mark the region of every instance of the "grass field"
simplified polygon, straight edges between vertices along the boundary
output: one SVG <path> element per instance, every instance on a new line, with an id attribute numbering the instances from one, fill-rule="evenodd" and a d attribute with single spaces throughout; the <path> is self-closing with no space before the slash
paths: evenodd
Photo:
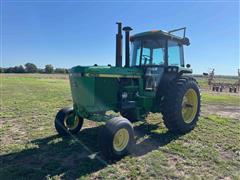
<path id="1" fill-rule="evenodd" d="M 73 138 L 62 138 L 57 135 L 53 123 L 56 112 L 61 108 L 72 104 L 68 78 L 64 75 L 1 75 L 1 100 L 0 123 L 0 179 L 95 179 L 204 179 L 240 179 L 240 122 L 238 117 L 240 116 L 239 108 L 240 98 L 239 94 L 217 93 L 202 91 L 203 112 L 197 127 L 190 133 L 182 136 L 178 136 L 167 131 L 163 124 L 160 114 L 150 114 L 147 119 L 149 125 L 139 122 L 134 124 L 136 133 L 137 145 L 131 154 L 119 161 L 113 162 L 106 161 L 101 155 L 97 142 L 98 131 L 102 126 L 100 124 L 89 121 L 85 121 L 83 130 Z M 229 115 L 234 111 L 237 115 L 232 117 L 220 111 L 224 111 L 226 106 L 229 107 Z M 211 107 L 220 108 L 211 111 Z"/>

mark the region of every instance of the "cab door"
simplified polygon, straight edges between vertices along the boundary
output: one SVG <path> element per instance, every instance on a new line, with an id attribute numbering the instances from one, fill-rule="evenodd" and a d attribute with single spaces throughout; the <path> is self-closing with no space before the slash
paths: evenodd
<path id="1" fill-rule="evenodd" d="M 145 68 L 145 90 L 150 91 L 156 91 L 161 81 L 163 75 L 164 69 L 164 55 L 165 49 L 160 47 L 155 47 L 157 48 L 143 48 L 142 56 L 143 60 L 142 61 Z"/>

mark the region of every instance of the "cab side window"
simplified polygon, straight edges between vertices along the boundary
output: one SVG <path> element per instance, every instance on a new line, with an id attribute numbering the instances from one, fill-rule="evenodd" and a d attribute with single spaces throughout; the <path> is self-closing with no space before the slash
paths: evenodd
<path id="1" fill-rule="evenodd" d="M 182 45 L 180 45 L 176 42 L 170 41 L 168 41 L 168 65 L 179 66 L 183 66 L 183 50 Z"/>

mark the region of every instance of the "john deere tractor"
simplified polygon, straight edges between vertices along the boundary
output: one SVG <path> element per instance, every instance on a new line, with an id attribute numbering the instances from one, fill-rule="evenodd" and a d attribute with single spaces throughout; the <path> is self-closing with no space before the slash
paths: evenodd
<path id="1" fill-rule="evenodd" d="M 175 133 L 186 133 L 192 130 L 196 125 L 199 118 L 200 110 L 200 94 L 198 85 L 195 79 L 191 77 L 192 71 L 189 64 L 185 65 L 184 58 L 184 45 L 188 46 L 190 44 L 189 40 L 185 35 L 186 28 L 181 28 L 166 32 L 167 31 L 157 30 L 140 33 L 130 36 L 131 27 L 126 27 L 122 28 L 122 24 L 117 22 L 118 28 L 118 32 L 116 35 L 116 66 L 99 66 L 96 64 L 92 66 L 76 66 L 70 69 L 69 74 L 73 103 L 73 107 L 61 109 L 56 115 L 55 124 L 57 132 L 61 135 L 65 135 L 76 134 L 81 130 L 84 119 L 105 122 L 105 125 L 99 133 L 99 143 L 102 153 L 108 158 L 114 159 L 123 157 L 130 151 L 134 144 L 134 130 L 131 122 L 144 120 L 149 112 L 156 113 L 162 113 L 164 124 L 171 131 Z M 125 66 L 122 65 L 122 30 L 125 32 Z M 113 117 L 106 111 L 114 111 L 121 115 Z M 183 31 L 183 37 L 174 35 L 176 31 Z M 130 43 L 131 45 L 131 55 L 130 52 Z"/>

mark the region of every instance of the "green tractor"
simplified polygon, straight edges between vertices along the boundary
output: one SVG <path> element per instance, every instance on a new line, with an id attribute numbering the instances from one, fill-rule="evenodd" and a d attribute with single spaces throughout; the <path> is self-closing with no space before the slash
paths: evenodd
<path id="1" fill-rule="evenodd" d="M 191 77 L 192 70 L 188 63 L 185 67 L 184 58 L 183 46 L 190 44 L 189 39 L 185 37 L 186 28 L 181 28 L 166 32 L 161 30 L 157 30 L 140 33 L 130 36 L 131 27 L 126 27 L 122 28 L 122 23 L 118 23 L 118 32 L 116 35 L 116 66 L 99 66 L 96 64 L 93 66 L 76 66 L 70 69 L 69 74 L 73 104 L 73 108 L 63 108 L 57 114 L 55 120 L 55 128 L 60 135 L 68 135 L 78 133 L 82 127 L 84 119 L 101 122 L 105 122 L 105 125 L 99 133 L 99 142 L 103 155 L 111 159 L 117 159 L 122 157 L 128 153 L 134 145 L 134 130 L 131 122 L 144 120 L 149 112 L 156 113 L 162 113 L 165 126 L 172 132 L 184 134 L 192 130 L 196 125 L 199 118 L 201 101 L 199 88 L 195 79 Z M 125 67 L 122 66 L 122 30 L 125 32 Z M 122 116 L 115 116 L 107 115 L 110 110 L 115 112 L 119 112 Z M 174 35 L 173 32 L 183 30 L 183 37 Z M 131 56 L 130 53 L 130 42 L 131 44 Z"/>

